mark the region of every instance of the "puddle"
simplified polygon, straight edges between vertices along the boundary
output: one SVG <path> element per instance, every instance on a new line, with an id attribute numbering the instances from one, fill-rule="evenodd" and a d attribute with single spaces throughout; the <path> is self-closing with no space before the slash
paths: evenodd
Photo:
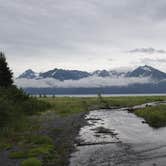
<path id="1" fill-rule="evenodd" d="M 79 137 L 82 140 L 80 144 L 82 146 L 77 146 L 77 152 L 73 153 L 70 161 L 70 166 L 165 166 L 166 160 L 166 128 L 155 129 L 151 128 L 148 124 L 142 123 L 143 119 L 137 117 L 133 114 L 128 112 L 123 109 L 114 110 L 98 110 L 90 112 L 86 117 L 88 124 L 80 130 Z"/>

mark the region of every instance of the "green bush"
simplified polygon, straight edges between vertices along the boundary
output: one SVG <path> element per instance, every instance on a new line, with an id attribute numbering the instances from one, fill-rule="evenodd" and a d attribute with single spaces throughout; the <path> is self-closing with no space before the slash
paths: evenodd
<path id="1" fill-rule="evenodd" d="M 22 161 L 21 166 L 42 166 L 42 162 L 39 160 L 35 158 L 29 158 L 29 159 Z"/>

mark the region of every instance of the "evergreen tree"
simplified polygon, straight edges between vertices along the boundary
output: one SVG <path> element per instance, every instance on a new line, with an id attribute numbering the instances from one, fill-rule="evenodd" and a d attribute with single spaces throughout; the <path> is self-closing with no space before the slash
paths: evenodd
<path id="1" fill-rule="evenodd" d="M 8 63 L 6 61 L 5 54 L 2 52 L 0 52 L 0 87 L 8 87 L 12 85 L 13 83 L 13 74 L 9 67 L 8 68 Z"/>

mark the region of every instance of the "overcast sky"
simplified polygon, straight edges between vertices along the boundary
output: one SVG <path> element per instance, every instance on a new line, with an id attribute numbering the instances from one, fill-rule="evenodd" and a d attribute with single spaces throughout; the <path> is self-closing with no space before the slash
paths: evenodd
<path id="1" fill-rule="evenodd" d="M 0 0 L 0 50 L 5 52 L 10 65 L 16 74 L 18 74 L 29 68 L 31 68 L 37 71 L 44 71 L 54 68 L 77 69 L 91 71 L 97 69 L 106 69 L 135 67 L 143 64 L 151 65 L 166 72 L 166 0 Z"/>

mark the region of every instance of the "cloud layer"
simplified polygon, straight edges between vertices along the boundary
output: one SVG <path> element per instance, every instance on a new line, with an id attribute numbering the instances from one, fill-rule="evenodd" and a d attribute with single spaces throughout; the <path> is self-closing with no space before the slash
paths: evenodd
<path id="1" fill-rule="evenodd" d="M 158 53 L 161 54 L 166 54 L 166 50 L 160 50 L 153 48 L 138 48 L 130 50 L 127 52 L 132 53 L 139 53 L 152 54 Z"/>
<path id="2" fill-rule="evenodd" d="M 120 86 L 127 86 L 131 84 L 143 84 L 148 83 L 153 81 L 149 78 L 137 78 L 133 77 L 129 78 L 123 77 L 114 78 L 106 77 L 105 78 L 93 76 L 93 77 L 84 78 L 79 80 L 71 80 L 61 81 L 54 79 L 50 78 L 44 79 L 34 80 L 36 79 L 16 79 L 15 82 L 16 85 L 23 88 L 29 87 L 38 88 L 46 88 L 50 87 L 63 88 L 76 88 L 83 87 L 88 88 L 97 87 L 101 87 Z"/>
<path id="3" fill-rule="evenodd" d="M 139 54 L 140 52 L 161 54 L 165 53 L 166 19 L 166 0 L 119 0 L 67 0 L 30 0 L 26 1 L 20 0 L 0 0 L 0 48 L 6 52 L 10 65 L 15 72 L 20 73 L 28 68 L 33 68 L 38 71 L 47 70 L 50 68 L 70 68 L 88 70 L 92 70 L 106 68 L 113 68 L 123 66 L 129 66 L 133 67 L 132 61 L 135 60 L 139 61 L 139 57 L 133 57 L 123 51 L 130 50 L 136 54 Z M 161 69 L 166 69 L 165 65 L 161 66 L 160 63 L 155 64 Z M 133 48 L 143 48 L 134 50 Z M 150 45 L 154 48 L 149 48 Z"/>

